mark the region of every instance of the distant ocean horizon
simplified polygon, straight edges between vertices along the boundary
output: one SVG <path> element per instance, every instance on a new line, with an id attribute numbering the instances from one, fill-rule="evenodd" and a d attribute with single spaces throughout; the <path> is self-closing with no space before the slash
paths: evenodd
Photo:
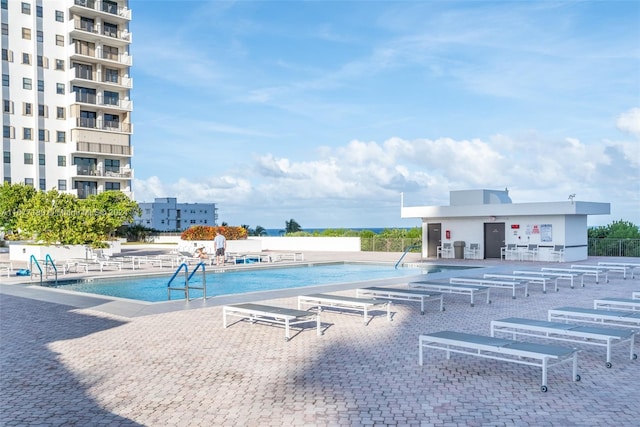
<path id="1" fill-rule="evenodd" d="M 326 230 L 331 230 L 340 229 L 358 231 L 369 230 L 377 234 L 381 233 L 383 230 L 390 229 L 401 229 L 408 230 L 412 227 L 364 227 L 360 228 L 340 227 L 328 227 L 326 228 L 303 228 L 302 231 L 310 233 L 321 233 Z M 265 230 L 268 236 L 279 236 L 285 233 L 285 228 L 278 229 L 274 228 L 266 228 Z"/>

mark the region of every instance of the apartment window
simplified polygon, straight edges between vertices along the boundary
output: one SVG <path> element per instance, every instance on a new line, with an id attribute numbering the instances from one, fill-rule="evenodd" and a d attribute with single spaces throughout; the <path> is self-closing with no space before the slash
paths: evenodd
<path id="1" fill-rule="evenodd" d="M 14 138 L 14 129 L 12 126 L 4 125 L 3 126 L 3 138 Z"/>
<path id="2" fill-rule="evenodd" d="M 41 142 L 48 142 L 49 140 L 49 134 L 48 130 L 43 129 L 39 129 L 38 132 L 38 140 Z"/>
<path id="3" fill-rule="evenodd" d="M 118 115 L 108 114 L 104 113 L 104 123 L 105 129 L 114 129 L 119 130 L 120 126 L 119 121 L 120 119 Z"/>
<path id="4" fill-rule="evenodd" d="M 36 33 L 36 38 L 37 42 L 43 42 L 43 32 L 38 30 Z"/>
<path id="5" fill-rule="evenodd" d="M 62 11 L 56 10 L 55 13 L 55 20 L 58 22 L 64 22 L 64 12 Z"/>
<path id="6" fill-rule="evenodd" d="M 112 37 L 116 38 L 118 29 L 117 25 L 105 22 L 103 24 L 104 31 L 103 29 L 103 34 Z"/>
<path id="7" fill-rule="evenodd" d="M 64 64 L 65 64 L 64 60 L 60 59 L 56 59 L 55 62 L 55 69 L 58 70 L 63 70 L 65 69 Z"/>
<path id="8" fill-rule="evenodd" d="M 23 139 L 26 140 L 31 140 L 32 138 L 32 129 L 30 128 L 23 128 Z"/>
<path id="9" fill-rule="evenodd" d="M 1 0 L 1 8 L 6 10 L 7 8 L 8 10 L 8 0 Z"/>
<path id="10" fill-rule="evenodd" d="M 119 105 L 119 94 L 116 92 L 106 91 L 105 89 L 104 94 L 104 104 L 107 105 Z"/>
<path id="11" fill-rule="evenodd" d="M 56 134 L 56 141 L 59 143 L 65 143 L 66 141 L 66 132 L 62 131 L 57 131 Z"/>
<path id="12" fill-rule="evenodd" d="M 58 190 L 62 191 L 66 191 L 67 189 L 67 181 L 63 179 L 59 180 L 58 181 Z"/>
<path id="13" fill-rule="evenodd" d="M 106 191 L 113 190 L 120 190 L 120 183 L 118 182 L 106 182 L 105 185 L 105 189 Z"/>
<path id="14" fill-rule="evenodd" d="M 57 107 L 56 110 L 56 118 L 59 119 L 65 119 L 65 108 L 63 107 Z"/>
<path id="15" fill-rule="evenodd" d="M 24 153 L 24 164 L 33 164 L 33 154 L 31 153 Z"/>
<path id="16" fill-rule="evenodd" d="M 31 55 L 28 53 L 23 52 L 22 57 L 22 63 L 25 64 L 30 65 L 31 63 Z"/>
<path id="17" fill-rule="evenodd" d="M 96 44 L 85 41 L 79 40 L 74 40 L 75 46 L 75 50 L 77 54 L 88 56 L 94 56 L 95 49 L 95 45 Z"/>
<path id="18" fill-rule="evenodd" d="M 43 16 L 43 11 L 42 6 L 36 6 L 36 16 L 42 18 Z"/>
<path id="19" fill-rule="evenodd" d="M 13 101 L 9 100 L 3 100 L 3 113 L 12 114 L 13 114 Z"/>
<path id="20" fill-rule="evenodd" d="M 105 159 L 105 164 L 104 162 L 106 172 L 112 172 L 119 173 L 120 171 L 120 160 L 116 159 Z"/>
<path id="21" fill-rule="evenodd" d="M 59 156 L 57 157 L 58 161 L 58 166 L 61 167 L 66 167 L 66 157 L 64 156 Z"/>
<path id="22" fill-rule="evenodd" d="M 102 11 L 105 12 L 113 14 L 117 14 L 117 12 L 118 6 L 116 2 L 108 0 L 103 0 L 102 3 Z"/>
<path id="23" fill-rule="evenodd" d="M 38 116 L 41 117 L 47 117 L 48 115 L 48 109 L 46 106 L 46 105 L 39 104 L 38 107 Z"/>
<path id="24" fill-rule="evenodd" d="M 119 74 L 117 69 L 112 69 L 106 68 L 105 71 L 105 76 L 104 81 L 107 82 L 114 83 L 118 83 L 119 79 Z"/>
<path id="25" fill-rule="evenodd" d="M 76 70 L 76 77 L 88 80 L 93 80 L 93 68 L 91 65 L 73 62 L 73 66 Z"/>
<path id="26" fill-rule="evenodd" d="M 32 104 L 30 103 L 23 103 L 23 115 L 27 116 L 31 116 L 33 114 L 32 111 Z"/>
<path id="27" fill-rule="evenodd" d="M 33 187 L 34 185 L 34 183 L 33 178 L 25 178 L 25 185 L 27 185 Z"/>
<path id="28" fill-rule="evenodd" d="M 45 158 L 45 154 L 39 154 L 39 164 L 40 166 L 44 166 L 46 163 Z"/>
<path id="29" fill-rule="evenodd" d="M 39 186 L 40 190 L 46 190 L 46 179 L 42 178 L 39 181 Z"/>
<path id="30" fill-rule="evenodd" d="M 55 41 L 57 46 L 64 46 L 64 36 L 62 35 L 56 35 L 55 37 Z"/>
<path id="31" fill-rule="evenodd" d="M 22 3 L 22 13 L 25 14 L 30 15 L 31 13 L 31 6 L 29 3 L 23 2 Z"/>
<path id="32" fill-rule="evenodd" d="M 62 83 L 57 83 L 56 86 L 56 93 L 59 94 L 65 94 L 65 85 Z"/>
<path id="33" fill-rule="evenodd" d="M 3 74 L 2 77 L 2 85 L 5 86 L 9 86 L 9 75 L 7 74 Z"/>
<path id="34" fill-rule="evenodd" d="M 4 151 L 3 156 L 3 160 L 5 164 L 11 163 L 11 160 L 10 151 Z"/>
<path id="35" fill-rule="evenodd" d="M 30 90 L 32 89 L 32 82 L 31 78 L 23 78 L 23 89 Z"/>
<path id="36" fill-rule="evenodd" d="M 37 58 L 37 64 L 39 67 L 48 68 L 48 58 L 38 55 Z"/>
<path id="37" fill-rule="evenodd" d="M 114 60 L 118 60 L 118 47 L 106 46 L 107 45 L 103 46 L 103 58 L 106 59 Z"/>
<path id="38" fill-rule="evenodd" d="M 31 30 L 32 29 L 23 27 L 22 30 L 22 38 L 28 40 L 32 39 L 31 38 Z"/>
<path id="39" fill-rule="evenodd" d="M 2 23 L 1 26 L 2 31 L 2 35 L 8 35 L 8 24 L 6 23 Z"/>
<path id="40" fill-rule="evenodd" d="M 97 116 L 96 112 L 80 110 L 80 126 L 82 127 L 91 128 L 95 128 L 96 126 L 96 122 Z"/>
<path id="41" fill-rule="evenodd" d="M 2 48 L 2 60 L 5 61 L 9 61 L 9 53 L 8 49 Z M 3 23 L 2 25 L 4 25 Z"/>
<path id="42" fill-rule="evenodd" d="M 38 91 L 43 92 L 44 90 L 44 80 L 38 80 L 37 83 L 38 87 Z"/>

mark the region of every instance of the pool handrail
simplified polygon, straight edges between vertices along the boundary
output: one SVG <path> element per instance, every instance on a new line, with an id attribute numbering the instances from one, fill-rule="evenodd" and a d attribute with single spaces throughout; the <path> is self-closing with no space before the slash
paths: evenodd
<path id="1" fill-rule="evenodd" d="M 171 300 L 171 291 L 173 290 L 184 291 L 185 295 L 185 299 L 188 301 L 190 300 L 189 293 L 189 289 L 203 289 L 203 300 L 206 299 L 206 287 L 205 270 L 205 266 L 203 262 L 199 262 L 195 267 L 191 274 L 189 274 L 188 267 L 187 263 L 180 264 L 172 276 L 167 284 L 168 300 Z M 198 269 L 201 265 L 202 269 L 203 275 L 203 286 L 199 287 L 189 286 L 189 280 Z M 185 283 L 184 287 L 172 287 L 171 284 L 178 274 L 184 267 L 185 274 Z"/>
<path id="2" fill-rule="evenodd" d="M 413 245 L 407 246 L 404 252 L 400 258 L 395 265 L 395 267 L 393 268 L 397 269 L 399 265 L 409 251 L 412 249 L 420 247 L 422 245 L 415 244 Z"/>
<path id="3" fill-rule="evenodd" d="M 36 255 L 31 254 L 30 257 L 29 262 L 29 266 L 30 278 L 32 278 L 33 274 L 33 264 L 34 262 L 39 271 L 40 275 L 40 285 L 42 285 L 42 280 L 43 272 L 41 267 L 38 261 L 35 256 Z"/>
<path id="4" fill-rule="evenodd" d="M 57 285 L 58 277 L 58 273 L 57 268 L 50 254 L 46 254 L 45 257 L 45 269 L 47 280 L 48 278 L 48 272 L 47 265 L 50 263 L 55 273 L 55 282 Z"/>

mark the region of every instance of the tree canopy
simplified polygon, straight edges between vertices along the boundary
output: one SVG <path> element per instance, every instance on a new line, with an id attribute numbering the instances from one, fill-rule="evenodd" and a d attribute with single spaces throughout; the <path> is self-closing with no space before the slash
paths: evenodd
<path id="1" fill-rule="evenodd" d="M 635 239 L 640 238 L 640 230 L 638 226 L 629 221 L 621 220 L 617 221 L 613 221 L 610 225 L 589 228 L 588 233 L 588 238 L 602 238 Z"/>

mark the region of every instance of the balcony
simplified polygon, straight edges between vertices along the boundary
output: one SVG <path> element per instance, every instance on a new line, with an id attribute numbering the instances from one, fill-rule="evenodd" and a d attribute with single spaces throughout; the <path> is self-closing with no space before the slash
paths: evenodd
<path id="1" fill-rule="evenodd" d="M 76 126 L 79 128 L 91 129 L 111 132 L 132 133 L 132 127 L 131 123 L 124 123 L 116 121 L 105 121 L 101 119 L 97 118 L 89 118 L 81 117 L 76 119 Z"/>
<path id="2" fill-rule="evenodd" d="M 99 63 L 112 66 L 125 67 L 130 67 L 132 64 L 132 57 L 127 53 L 119 53 L 115 54 L 99 47 L 97 48 L 89 48 L 83 45 L 77 43 L 73 43 L 73 52 L 71 56 L 72 59 L 82 59 L 93 63 Z"/>
<path id="3" fill-rule="evenodd" d="M 125 46 L 132 42 L 132 34 L 126 29 L 121 30 L 112 26 L 99 23 L 87 22 L 76 16 L 71 22 L 70 34 L 72 38 L 76 38 L 84 40 L 90 40 L 95 42 L 99 41 L 106 44 L 114 44 L 120 46 Z"/>
<path id="4" fill-rule="evenodd" d="M 125 99 L 118 99 L 111 97 L 106 97 L 102 94 L 92 94 L 72 92 L 72 103 L 77 103 L 102 107 L 103 110 L 125 111 L 130 112 L 133 108 L 133 101 Z M 94 127 L 92 126 L 81 126 L 84 127 Z"/>
<path id="5" fill-rule="evenodd" d="M 102 168 L 92 168 L 85 166 L 77 165 L 76 176 L 89 176 L 99 178 L 119 179 L 123 179 L 127 180 L 133 178 L 133 172 L 131 168 L 124 167 L 118 168 L 115 170 L 112 169 L 106 170 Z"/>
<path id="6" fill-rule="evenodd" d="M 76 142 L 76 148 L 77 152 L 94 153 L 121 156 L 131 157 L 133 154 L 133 150 L 131 146 L 118 145 L 112 144 L 99 143 L 81 142 Z"/>
<path id="7" fill-rule="evenodd" d="M 82 80 L 83 82 L 94 82 L 88 86 L 93 88 L 98 87 L 104 84 L 116 88 L 132 89 L 133 84 L 133 79 L 130 77 L 122 77 L 114 74 L 108 75 L 104 72 L 88 71 L 88 70 L 76 67 L 71 67 L 72 77 L 73 75 L 72 81 L 77 80 Z"/>
<path id="8" fill-rule="evenodd" d="M 113 3 L 100 0 L 74 0 L 74 3 L 71 8 L 72 11 L 80 11 L 89 9 L 96 13 L 114 18 L 115 17 L 124 21 L 131 21 L 131 10 Z"/>

